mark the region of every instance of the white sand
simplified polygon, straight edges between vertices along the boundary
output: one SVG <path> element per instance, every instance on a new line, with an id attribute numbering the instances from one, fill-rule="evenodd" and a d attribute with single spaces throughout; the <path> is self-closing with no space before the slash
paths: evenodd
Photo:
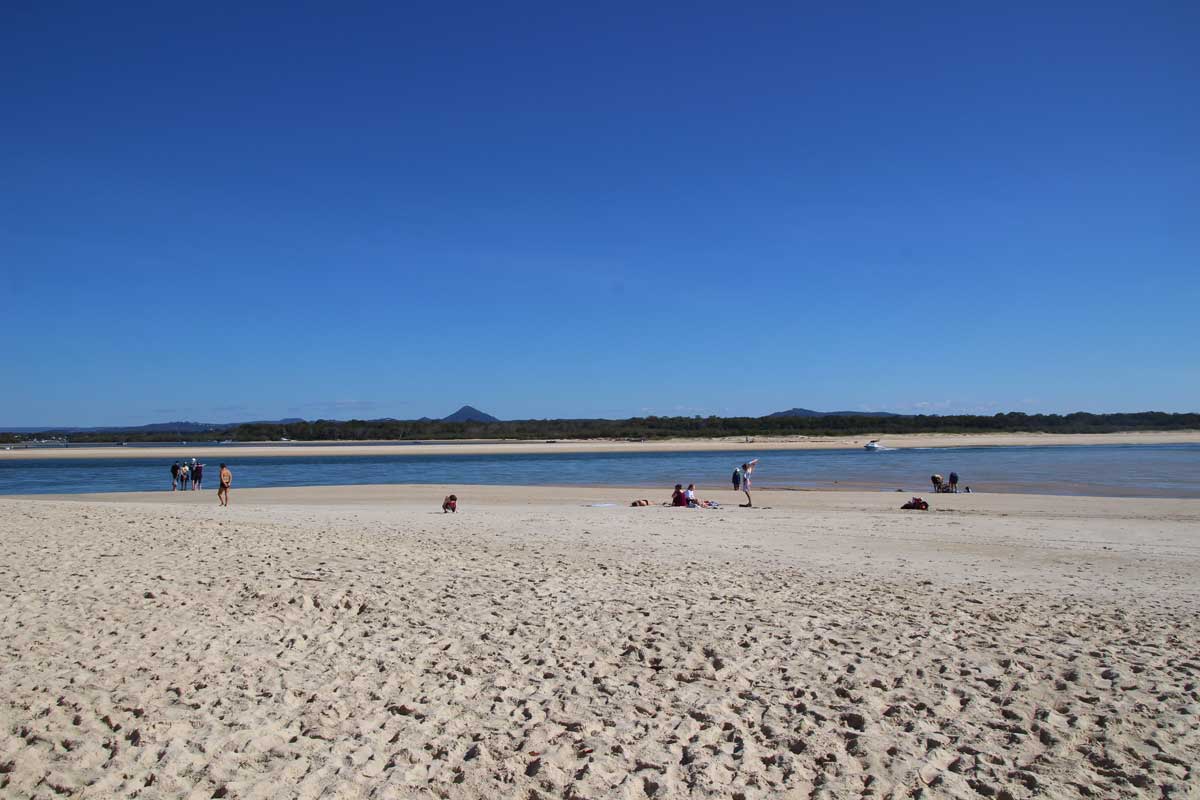
<path id="1" fill-rule="evenodd" d="M 896 494 L 758 492 L 763 508 L 707 510 L 583 506 L 633 499 L 630 490 L 459 488 L 460 514 L 441 515 L 439 486 L 234 491 L 232 509 L 217 509 L 213 492 L 0 500 L 0 646 L 0 794 L 4 797 L 452 798 L 1085 797 L 1195 798 L 1200 792 L 1200 501 L 965 495 L 932 497 L 934 512 L 901 512 Z"/>
<path id="2" fill-rule="evenodd" d="M 647 441 L 601 440 L 509 441 L 483 440 L 458 441 L 446 444 L 417 444 L 395 443 L 366 444 L 263 443 L 258 445 L 218 446 L 186 445 L 154 447 L 89 447 L 85 446 L 0 449 L 0 459 L 51 458 L 156 458 L 169 460 L 179 458 L 232 459 L 256 456 L 371 455 L 422 455 L 613 452 L 672 452 L 706 450 L 746 451 L 748 443 L 741 436 L 709 439 L 675 439 Z M 754 451 L 813 450 L 860 448 L 870 439 L 879 439 L 890 448 L 966 447 L 1040 445 L 1189 444 L 1200 443 L 1200 431 L 1146 432 L 1095 434 L 994 433 L 974 434 L 869 434 L 837 437 L 809 436 L 751 437 Z"/>

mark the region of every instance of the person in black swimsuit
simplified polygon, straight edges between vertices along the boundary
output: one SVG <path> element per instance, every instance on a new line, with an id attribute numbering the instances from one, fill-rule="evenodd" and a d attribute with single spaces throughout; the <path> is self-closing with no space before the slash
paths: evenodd
<path id="1" fill-rule="evenodd" d="M 229 490 L 232 480 L 232 473 L 223 462 L 220 466 L 218 496 L 219 501 L 221 506 L 228 506 L 229 500 Z"/>

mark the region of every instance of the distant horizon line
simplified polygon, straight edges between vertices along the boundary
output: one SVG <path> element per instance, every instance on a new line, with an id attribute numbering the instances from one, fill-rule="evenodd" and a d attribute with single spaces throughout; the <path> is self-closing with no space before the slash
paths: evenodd
<path id="1" fill-rule="evenodd" d="M 1162 411 L 1153 409 L 1134 411 L 1091 411 L 1079 410 L 1067 412 L 1010 410 L 986 413 L 966 412 L 892 412 L 880 410 L 862 411 L 843 410 L 827 412 L 798 408 L 757 415 L 678 414 L 645 413 L 623 417 L 527 417 L 486 420 L 456 420 L 470 422 L 499 423 L 547 421 L 619 421 L 655 417 L 659 418 L 708 419 L 762 419 L 774 416 L 792 416 L 793 411 L 805 412 L 793 416 L 834 417 L 844 416 L 917 417 L 993 417 L 1003 414 L 1019 414 L 1027 416 L 1055 416 L 1064 417 L 1076 414 L 1089 414 L 1095 416 L 1154 414 L 1175 415 L 1196 414 L 1200 411 Z M 464 407 L 446 417 L 431 417 L 427 416 L 406 418 L 388 416 L 335 418 L 331 417 L 289 417 L 221 422 L 200 422 L 182 419 L 123 425 L 26 425 L 6 427 L 0 425 L 0 433 L 15 433 L 109 431 L 119 431 L 155 427 L 168 431 L 173 429 L 164 426 L 179 425 L 196 426 L 208 429 L 228 429 L 246 425 L 281 425 L 297 423 L 329 422 L 342 423 L 353 421 L 372 422 L 384 421 L 407 422 L 455 422 L 449 418 L 467 409 L 484 414 L 476 408 Z"/>

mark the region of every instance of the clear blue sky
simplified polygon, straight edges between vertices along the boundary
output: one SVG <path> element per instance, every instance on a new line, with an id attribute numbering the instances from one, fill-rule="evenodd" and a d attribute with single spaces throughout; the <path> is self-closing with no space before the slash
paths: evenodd
<path id="1" fill-rule="evenodd" d="M 1200 400 L 1200 4 L 1131 2 L 1049 6 L 1042 4 L 693 4 L 477 4 L 298 4 L 268 12 L 201 4 L 21 4 L 0 14 L 0 353 L 0 426 L 442 415 L 467 402 L 504 418 L 662 414 L 762 414 L 787 408 L 955 411 L 1198 410 Z"/>

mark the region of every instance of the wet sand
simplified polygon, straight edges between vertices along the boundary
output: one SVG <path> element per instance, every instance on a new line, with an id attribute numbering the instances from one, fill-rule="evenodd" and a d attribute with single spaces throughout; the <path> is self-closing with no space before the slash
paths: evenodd
<path id="1" fill-rule="evenodd" d="M 1200 790 L 1200 500 L 1133 500 L 1017 495 L 936 495 L 929 513 L 898 511 L 903 496 L 889 493 L 757 492 L 755 509 L 736 508 L 732 491 L 713 493 L 726 506 L 714 511 L 626 506 L 646 490 L 456 486 L 461 513 L 443 516 L 439 500 L 451 487 L 377 486 L 234 490 L 232 508 L 218 509 L 213 492 L 0 499 L 0 645 L 0 795 L 7 797 L 277 798 L 540 797 L 704 798 L 843 797 L 1194 797 Z"/>

